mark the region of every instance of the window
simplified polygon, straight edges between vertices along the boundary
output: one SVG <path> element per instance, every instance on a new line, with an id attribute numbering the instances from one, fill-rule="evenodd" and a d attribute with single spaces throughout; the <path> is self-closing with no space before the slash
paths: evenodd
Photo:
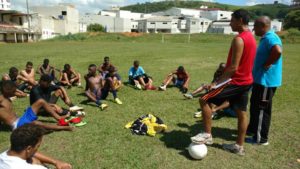
<path id="1" fill-rule="evenodd" d="M 62 11 L 62 15 L 66 16 L 67 15 L 67 11 Z"/>
<path id="2" fill-rule="evenodd" d="M 197 23 L 194 21 L 193 20 L 192 25 L 195 25 Z"/>
<path id="3" fill-rule="evenodd" d="M 23 22 L 22 17 L 19 17 L 19 25 L 23 25 Z"/>
<path id="4" fill-rule="evenodd" d="M 203 25 L 205 23 L 202 22 L 199 24 Z"/>
<path id="5" fill-rule="evenodd" d="M 163 24 L 169 24 L 167 22 L 163 22 Z"/>
<path id="6" fill-rule="evenodd" d="M 205 22 L 205 25 L 208 25 L 208 22 Z"/>
<path id="7" fill-rule="evenodd" d="M 221 17 L 223 17 L 223 14 L 220 14 Z"/>
<path id="8" fill-rule="evenodd" d="M 150 22 L 150 24 L 155 24 L 155 22 Z"/>

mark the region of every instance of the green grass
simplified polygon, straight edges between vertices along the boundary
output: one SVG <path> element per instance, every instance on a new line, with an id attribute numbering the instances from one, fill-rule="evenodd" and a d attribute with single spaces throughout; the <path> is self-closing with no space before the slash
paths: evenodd
<path id="1" fill-rule="evenodd" d="M 119 91 L 119 97 L 125 105 L 117 105 L 111 102 L 112 96 L 108 98 L 109 109 L 101 111 L 91 103 L 90 105 L 79 104 L 86 99 L 81 94 L 84 89 L 74 88 L 67 90 L 74 103 L 84 106 L 87 115 L 86 120 L 88 124 L 82 128 L 78 128 L 73 132 L 56 132 L 45 136 L 40 151 L 73 164 L 75 169 L 116 168 L 168 168 L 172 169 L 195 168 L 300 168 L 300 164 L 296 162 L 300 152 L 299 139 L 300 127 L 299 109 L 300 91 L 299 86 L 300 82 L 298 73 L 300 72 L 299 44 L 284 44 L 284 59 L 283 86 L 278 89 L 274 98 L 273 113 L 270 135 L 270 145 L 265 147 L 246 144 L 246 156 L 242 157 L 223 151 L 219 146 L 223 143 L 233 142 L 236 138 L 237 130 L 236 131 L 237 122 L 235 118 L 223 118 L 213 121 L 213 133 L 216 146 L 208 147 L 208 155 L 203 161 L 196 161 L 189 158 L 185 149 L 190 143 L 190 137 L 203 130 L 201 121 L 193 118 L 193 114 L 199 107 L 197 99 L 191 100 L 184 100 L 177 88 L 170 88 L 166 92 L 150 91 L 138 91 L 126 86 Z M 185 66 L 192 79 L 189 88 L 194 89 L 202 83 L 207 83 L 211 81 L 214 71 L 220 62 L 225 62 L 230 44 L 231 36 L 204 35 L 201 39 L 199 35 L 192 36 L 191 43 L 186 43 L 186 36 L 175 39 L 168 36 L 165 43 L 161 43 L 159 35 L 115 40 L 116 35 L 104 35 L 108 38 L 79 41 L 61 41 L 57 40 L 26 44 L 0 44 L 0 72 L 5 73 L 12 65 L 22 69 L 28 61 L 33 61 L 35 68 L 45 58 L 49 58 L 51 64 L 61 68 L 65 63 L 69 63 L 82 74 L 87 73 L 87 66 L 92 63 L 100 64 L 106 55 L 110 56 L 113 64 L 117 66 L 122 77 L 126 82 L 128 69 L 132 64 L 133 60 L 138 59 L 147 73 L 154 77 L 154 84 L 159 85 L 168 72 L 180 65 Z M 150 112 L 161 117 L 168 126 L 168 132 L 154 137 L 132 135 L 129 130 L 124 129 L 124 124 Z M 9 138 L 10 132 L 3 130 L 0 125 L 0 151 L 9 148 Z M 29 104 L 29 99 L 19 99 L 13 102 L 14 109 L 19 116 Z M 40 118 L 55 123 L 51 118 Z"/>

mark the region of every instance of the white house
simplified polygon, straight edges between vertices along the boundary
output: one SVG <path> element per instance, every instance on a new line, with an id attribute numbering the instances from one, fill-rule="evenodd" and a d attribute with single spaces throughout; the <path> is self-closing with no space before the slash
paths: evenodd
<path id="1" fill-rule="evenodd" d="M 77 9 L 73 5 L 69 4 L 58 4 L 60 5 L 52 6 L 40 6 L 32 7 L 31 10 L 39 14 L 39 17 L 41 25 L 38 26 L 40 26 L 43 33 L 43 38 L 46 37 L 54 37 L 52 36 L 48 36 L 49 32 L 55 36 L 58 35 L 66 35 L 70 33 L 72 34 L 80 32 L 79 31 L 79 13 Z M 51 20 L 52 17 L 52 22 Z"/>
<path id="2" fill-rule="evenodd" d="M 164 10 L 164 15 L 171 16 L 190 16 L 198 18 L 200 17 L 200 10 L 193 9 L 181 8 L 172 7 L 172 8 L 165 11 Z"/>
<path id="3" fill-rule="evenodd" d="M 231 19 L 231 14 L 234 12 L 229 11 L 225 11 L 217 9 L 201 9 L 200 16 L 202 18 L 206 18 L 210 20 L 216 21 L 229 20 Z"/>
<path id="4" fill-rule="evenodd" d="M 10 0 L 1 0 L 0 3 L 0 10 L 10 10 L 11 8 L 11 4 Z"/>

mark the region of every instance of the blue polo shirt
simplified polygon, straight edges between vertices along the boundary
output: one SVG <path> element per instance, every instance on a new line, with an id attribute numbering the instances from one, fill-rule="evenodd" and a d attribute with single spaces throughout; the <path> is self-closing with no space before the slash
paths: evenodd
<path id="1" fill-rule="evenodd" d="M 139 66 L 137 70 L 133 67 L 130 68 L 129 72 L 129 76 L 133 76 L 131 77 L 135 78 L 139 76 L 146 74 L 145 73 L 144 69 L 140 66 Z"/>
<path id="2" fill-rule="evenodd" d="M 269 57 L 273 46 L 278 45 L 282 48 L 282 43 L 280 39 L 276 33 L 272 30 L 270 30 L 261 38 L 257 51 L 253 71 L 254 83 L 256 83 L 262 85 L 266 87 L 277 87 L 281 86 L 282 82 L 282 54 L 280 57 L 276 62 L 272 64 L 270 68 L 267 70 L 264 69 L 264 65 Z"/>

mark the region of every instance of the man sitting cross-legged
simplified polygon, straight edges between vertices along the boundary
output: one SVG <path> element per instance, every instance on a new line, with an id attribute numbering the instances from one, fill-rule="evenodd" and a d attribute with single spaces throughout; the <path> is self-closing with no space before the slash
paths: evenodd
<path id="1" fill-rule="evenodd" d="M 55 78 L 55 67 L 54 67 L 50 65 L 49 64 L 49 59 L 44 59 L 43 64 L 41 64 L 38 68 L 37 73 L 41 75 L 42 77 L 42 75 L 46 75 L 50 76 L 52 80 L 55 80 L 56 76 Z"/>
<path id="2" fill-rule="evenodd" d="M 17 68 L 15 67 L 11 67 L 9 70 L 9 74 L 4 74 L 2 77 L 2 81 L 10 80 L 14 82 L 16 84 L 17 88 L 15 94 L 15 96 L 20 97 L 25 97 L 29 95 L 23 91 L 27 88 L 27 87 L 26 83 L 22 83 L 22 80 L 20 78 L 19 72 Z"/>
<path id="3" fill-rule="evenodd" d="M 38 113 L 41 108 L 45 109 L 48 113 L 58 121 L 62 118 L 42 99 L 38 99 L 34 104 L 27 108 L 22 117 L 18 117 L 14 111 L 13 113 L 13 106 L 9 98 L 13 95 L 16 89 L 16 84 L 11 81 L 3 81 L 2 85 L 1 90 L 2 95 L 0 95 L 0 120 L 4 122 L 5 124 L 10 126 L 13 130 L 23 125 L 28 123 L 32 123 L 36 125 L 38 125 L 44 128 L 54 130 L 73 130 L 73 127 L 65 126 L 61 126 L 46 124 L 36 120 L 39 118 L 37 116 Z"/>
<path id="4" fill-rule="evenodd" d="M 108 72 L 105 76 L 104 78 L 105 80 L 104 85 L 102 91 L 102 98 L 104 99 L 108 96 L 109 92 L 109 91 L 113 94 L 114 100 L 114 102 L 118 104 L 122 104 L 122 102 L 117 96 L 117 90 L 120 86 L 120 82 L 119 84 L 120 78 L 116 72 L 115 68 L 114 67 L 110 67 L 108 70 Z"/>
<path id="5" fill-rule="evenodd" d="M 27 89 L 31 90 L 33 86 L 37 85 L 37 82 L 35 80 L 35 74 L 33 66 L 33 63 L 31 62 L 27 62 L 25 70 L 22 70 L 20 73 L 20 80 L 24 81 L 26 84 Z"/>
<path id="6" fill-rule="evenodd" d="M 152 85 L 153 81 L 151 77 L 146 74 L 144 70 L 140 65 L 139 61 L 135 60 L 133 64 L 133 67 L 130 68 L 129 73 L 129 84 L 135 85 L 136 88 L 140 90 L 142 89 L 149 90 L 157 90 L 155 89 L 157 88 Z"/>
<path id="7" fill-rule="evenodd" d="M 89 100 L 93 101 L 94 102 L 99 106 L 101 110 L 103 110 L 108 107 L 108 105 L 104 103 L 101 102 L 102 99 L 106 99 L 105 98 L 103 94 L 102 89 L 104 85 L 104 82 L 102 76 L 99 74 L 97 74 L 97 66 L 94 64 L 90 64 L 88 70 L 88 75 L 86 75 L 87 85 L 87 89 L 85 92 L 85 93 Z M 107 93 L 108 95 L 108 92 Z"/>
<path id="8" fill-rule="evenodd" d="M 11 143 L 10 149 L 0 154 L 0 168 L 3 169 L 48 169 L 42 165 L 49 164 L 54 165 L 58 169 L 70 169 L 73 167 L 67 163 L 42 154 L 42 153 L 37 152 L 41 144 L 43 137 L 47 132 L 42 128 L 38 126 L 30 124 L 27 124 L 13 131 L 10 137 L 10 145 Z"/>
<path id="9" fill-rule="evenodd" d="M 50 76 L 46 75 L 42 75 L 39 81 L 39 85 L 36 86 L 31 90 L 30 95 L 30 103 L 31 105 L 35 103 L 36 101 L 40 99 L 43 99 L 59 114 L 65 115 L 69 112 L 67 110 L 63 110 L 60 106 L 59 107 L 56 103 L 59 97 L 60 98 L 64 101 L 64 103 L 70 107 L 69 109 L 72 111 L 82 110 L 84 108 L 76 106 L 71 102 L 71 101 L 66 91 L 63 87 L 55 85 L 52 85 L 51 82 L 52 80 Z"/>
<path id="10" fill-rule="evenodd" d="M 81 84 L 81 78 L 80 73 L 75 72 L 75 70 L 69 65 L 71 64 L 65 64 L 64 66 L 64 70 L 62 72 L 62 77 L 61 75 L 60 80 L 61 84 L 69 87 L 74 86 L 79 86 L 80 88 Z"/>
<path id="11" fill-rule="evenodd" d="M 186 71 L 183 66 L 179 66 L 176 70 L 170 73 L 164 81 L 162 85 L 158 88 L 161 90 L 165 91 L 168 85 L 173 81 L 174 85 L 177 87 L 179 87 L 182 92 L 182 93 L 186 93 L 188 90 L 188 85 L 190 78 L 189 74 Z"/>

